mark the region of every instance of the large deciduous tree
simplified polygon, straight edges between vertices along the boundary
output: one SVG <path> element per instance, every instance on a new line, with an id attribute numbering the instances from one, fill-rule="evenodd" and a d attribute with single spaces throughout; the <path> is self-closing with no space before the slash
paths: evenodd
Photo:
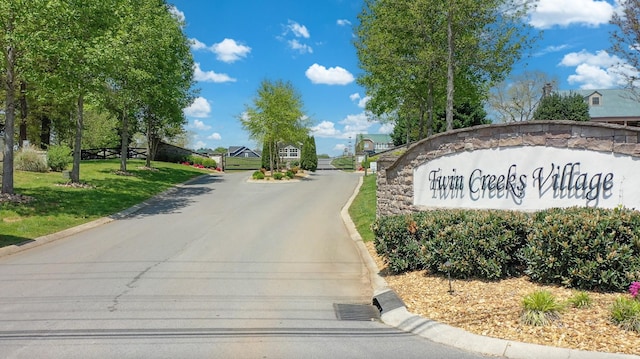
<path id="1" fill-rule="evenodd" d="M 446 108 L 446 130 L 453 129 L 454 104 L 470 101 L 468 90 L 485 99 L 489 84 L 502 80 L 508 73 L 515 62 L 530 45 L 529 27 L 521 18 L 530 7 L 531 1 L 505 0 L 368 0 L 360 16 L 355 44 L 363 73 L 357 81 L 365 87 L 371 99 L 366 108 L 379 116 L 383 113 L 416 113 L 418 118 L 418 131 L 421 138 L 430 133 L 435 108 Z M 413 109 L 403 108 L 410 105 Z"/>
<path id="2" fill-rule="evenodd" d="M 35 43 L 42 35 L 41 26 L 46 23 L 45 17 L 48 13 L 44 10 L 45 2 L 40 0 L 13 0 L 11 1 L 0 1 L 0 43 L 2 55 L 0 60 L 4 70 L 0 77 L 0 82 L 4 91 L 4 123 L 1 127 L 4 141 L 2 171 L 2 193 L 14 194 L 13 155 L 15 132 L 15 120 L 21 82 L 23 84 L 28 74 L 27 58 L 32 55 L 37 47 Z"/>
<path id="3" fill-rule="evenodd" d="M 544 94 L 543 91 L 546 86 L 555 87 L 558 81 L 543 72 L 536 71 L 532 72 L 524 72 L 520 74 L 509 78 L 497 84 L 491 89 L 488 103 L 497 121 L 505 123 L 527 121 L 533 119 L 533 114 Z"/>
<path id="4" fill-rule="evenodd" d="M 108 101 L 110 107 L 120 120 L 121 142 L 121 171 L 126 171 L 127 155 L 130 133 L 141 124 L 147 136 L 148 155 L 147 166 L 149 166 L 159 139 L 163 134 L 171 135 L 179 132 L 185 120 L 182 110 L 192 102 L 193 62 L 189 47 L 189 41 L 183 32 L 180 20 L 172 14 L 169 7 L 164 0 L 120 0 L 126 7 L 121 16 L 115 56 L 119 59 L 109 79 L 110 93 Z"/>
<path id="5" fill-rule="evenodd" d="M 624 78 L 627 86 L 631 91 L 635 98 L 640 102 L 640 74 L 640 0 L 619 0 L 621 12 L 615 12 L 610 22 L 617 28 L 611 34 L 611 52 L 623 60 L 623 62 L 618 64 L 618 71 Z"/>
<path id="6" fill-rule="evenodd" d="M 279 145 L 290 143 L 301 143 L 309 133 L 309 122 L 303 111 L 303 102 L 301 97 L 290 82 L 263 80 L 258 89 L 251 106 L 247 105 L 244 112 L 240 117 L 241 125 L 251 138 L 263 144 L 263 156 L 267 155 L 270 159 L 269 168 L 272 172 L 277 166 L 275 161 L 278 156 Z"/>

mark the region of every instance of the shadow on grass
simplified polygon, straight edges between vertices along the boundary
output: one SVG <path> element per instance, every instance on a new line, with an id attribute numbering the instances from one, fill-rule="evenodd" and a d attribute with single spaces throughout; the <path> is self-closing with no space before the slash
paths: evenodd
<path id="1" fill-rule="evenodd" d="M 35 241 L 35 240 L 18 236 L 8 235 L 0 235 L 0 247 L 4 247 L 12 245 L 21 246 Z"/>

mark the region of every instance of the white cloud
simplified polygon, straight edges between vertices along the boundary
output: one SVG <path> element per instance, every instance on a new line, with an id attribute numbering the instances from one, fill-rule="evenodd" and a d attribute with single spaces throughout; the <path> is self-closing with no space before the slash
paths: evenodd
<path id="1" fill-rule="evenodd" d="M 570 47 L 571 46 L 567 44 L 564 44 L 560 45 L 555 45 L 549 46 L 540 51 L 533 54 L 534 57 L 537 57 L 545 55 L 551 53 L 559 52 L 564 50 Z"/>
<path id="2" fill-rule="evenodd" d="M 603 50 L 597 51 L 595 55 L 585 50 L 581 50 L 583 51 L 569 53 L 564 56 L 560 63 L 561 66 L 566 66 L 570 67 L 577 66 L 584 63 L 595 66 L 604 67 L 609 67 L 617 64 L 623 61 L 615 55 L 611 56 L 607 51 Z"/>
<path id="3" fill-rule="evenodd" d="M 336 144 L 332 150 L 333 151 L 335 151 L 344 152 L 347 147 L 347 145 L 345 144 Z"/>
<path id="4" fill-rule="evenodd" d="M 369 120 L 365 112 L 361 112 L 363 113 L 353 115 L 349 115 L 339 123 L 344 125 L 344 129 L 342 132 L 341 138 L 348 138 L 355 139 L 356 135 L 363 133 L 367 133 L 369 128 L 375 123 Z"/>
<path id="5" fill-rule="evenodd" d="M 199 63 L 194 63 L 194 78 L 196 81 L 205 82 L 223 83 L 226 82 L 236 82 L 236 79 L 231 77 L 226 74 L 219 74 L 212 71 L 202 71 Z"/>
<path id="6" fill-rule="evenodd" d="M 306 26 L 300 24 L 294 21 L 290 20 L 289 20 L 285 34 L 289 31 L 290 31 L 297 37 L 309 38 L 310 34 Z"/>
<path id="7" fill-rule="evenodd" d="M 319 124 L 311 128 L 311 132 L 318 137 L 337 137 L 340 135 L 340 131 L 337 130 L 334 123 L 329 121 L 323 121 Z"/>
<path id="8" fill-rule="evenodd" d="M 251 49 L 250 47 L 240 44 L 232 39 L 225 38 L 222 42 L 215 44 L 211 46 L 211 50 L 215 53 L 218 60 L 228 63 L 231 63 L 246 57 L 250 53 Z"/>
<path id="9" fill-rule="evenodd" d="M 204 148 L 208 145 L 205 142 L 201 141 L 197 141 L 194 145 L 193 149 L 199 149 Z"/>
<path id="10" fill-rule="evenodd" d="M 190 44 L 191 49 L 195 51 L 199 50 L 206 49 L 208 48 L 206 44 L 194 38 L 193 37 L 190 41 L 191 45 Z"/>
<path id="11" fill-rule="evenodd" d="M 184 23 L 186 19 L 184 12 L 180 11 L 178 8 L 173 5 L 170 5 L 168 8 L 169 13 L 173 15 L 174 17 L 180 21 L 180 23 Z"/>
<path id="12" fill-rule="evenodd" d="M 222 138 L 220 134 L 218 133 L 213 133 L 207 137 L 207 139 L 212 140 L 221 140 Z"/>
<path id="13" fill-rule="evenodd" d="M 629 67 L 624 61 L 615 55 L 611 55 L 604 50 L 598 51 L 594 54 L 584 50 L 566 54 L 558 65 L 568 67 L 575 67 L 575 74 L 570 75 L 567 80 L 572 85 L 576 85 L 583 89 L 604 89 L 626 85 L 625 75 L 637 76 L 637 72 Z"/>
<path id="14" fill-rule="evenodd" d="M 336 23 L 340 26 L 350 26 L 351 24 L 351 22 L 349 20 L 345 19 L 338 19 Z"/>
<path id="15" fill-rule="evenodd" d="M 383 134 L 389 134 L 393 132 L 395 125 L 395 123 L 385 123 L 379 128 L 378 133 Z"/>
<path id="16" fill-rule="evenodd" d="M 539 0 L 536 7 L 532 12 L 529 21 L 530 25 L 540 29 L 547 29 L 556 26 L 565 27 L 576 24 L 594 27 L 608 23 L 615 9 L 611 4 L 605 1 L 591 0 Z"/>
<path id="17" fill-rule="evenodd" d="M 197 97 L 191 105 L 184 110 L 185 115 L 191 117 L 200 118 L 204 118 L 209 117 L 211 111 L 211 107 L 210 103 L 206 99 L 202 97 Z"/>
<path id="18" fill-rule="evenodd" d="M 354 76 L 346 70 L 340 67 L 327 68 L 316 63 L 315 63 L 307 69 L 305 73 L 306 77 L 310 79 L 312 83 L 316 84 L 339 85 L 345 85 L 350 83 L 354 81 Z"/>
<path id="19" fill-rule="evenodd" d="M 294 39 L 289 41 L 288 42 L 288 43 L 291 48 L 292 49 L 297 51 L 303 54 L 309 53 L 313 53 L 313 49 L 309 46 L 305 44 L 300 43 L 298 40 Z"/>
<path id="20" fill-rule="evenodd" d="M 203 121 L 199 120 L 194 120 L 192 127 L 198 130 L 207 130 L 211 129 L 211 126 L 205 124 Z"/>
<path id="21" fill-rule="evenodd" d="M 365 96 L 363 99 L 359 93 L 355 93 L 349 96 L 349 97 L 352 102 L 357 102 L 357 106 L 361 108 L 365 108 L 366 107 L 366 103 L 372 98 L 369 96 Z"/>

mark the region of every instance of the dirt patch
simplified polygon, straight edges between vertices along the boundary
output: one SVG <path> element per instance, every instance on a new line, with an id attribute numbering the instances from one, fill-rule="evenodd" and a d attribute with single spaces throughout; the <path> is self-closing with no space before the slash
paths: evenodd
<path id="1" fill-rule="evenodd" d="M 523 297 L 537 290 L 547 290 L 554 294 L 558 300 L 564 301 L 573 296 L 577 291 L 560 287 L 540 285 L 529 281 L 526 277 L 490 282 L 475 280 L 452 280 L 453 293 L 449 294 L 449 282 L 446 277 L 430 275 L 427 271 L 419 271 L 396 275 L 387 274 L 386 265 L 376 253 L 373 243 L 369 242 L 366 245 L 387 283 L 402 299 L 410 312 L 480 335 L 528 343 L 590 351 L 632 354 L 640 354 L 640 334 L 623 330 L 609 320 L 609 310 L 616 297 L 628 294 L 608 294 L 588 292 L 594 303 L 590 308 L 578 309 L 568 306 L 561 314 L 560 319 L 549 326 L 535 327 L 522 324 L 519 320 Z"/>

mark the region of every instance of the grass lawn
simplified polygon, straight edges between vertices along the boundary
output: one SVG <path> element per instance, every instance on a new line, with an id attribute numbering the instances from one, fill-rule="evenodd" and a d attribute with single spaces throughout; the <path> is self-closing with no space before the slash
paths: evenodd
<path id="1" fill-rule="evenodd" d="M 357 195 L 349 208 L 349 213 L 356 227 L 364 242 L 370 241 L 374 241 L 374 235 L 370 227 L 376 217 L 376 174 L 369 174 L 363 178 L 363 183 Z"/>
<path id="2" fill-rule="evenodd" d="M 346 170 L 353 170 L 354 168 L 354 161 L 355 161 L 354 157 L 350 156 L 346 157 L 343 157 L 335 158 L 331 163 L 333 166 L 339 169 Z"/>
<path id="3" fill-rule="evenodd" d="M 82 161 L 80 168 L 80 180 L 91 188 L 76 188 L 60 186 L 66 182 L 60 172 L 41 173 L 18 171 L 14 171 L 14 193 L 35 198 L 29 204 L 0 203 L 0 247 L 15 244 L 49 234 L 113 214 L 140 203 L 173 186 L 208 172 L 196 168 L 178 164 L 159 162 L 153 162 L 152 165 L 157 171 L 142 169 L 144 160 L 128 160 L 127 169 L 133 176 L 116 175 L 119 168 L 119 160 L 105 160 L 103 161 Z"/>

